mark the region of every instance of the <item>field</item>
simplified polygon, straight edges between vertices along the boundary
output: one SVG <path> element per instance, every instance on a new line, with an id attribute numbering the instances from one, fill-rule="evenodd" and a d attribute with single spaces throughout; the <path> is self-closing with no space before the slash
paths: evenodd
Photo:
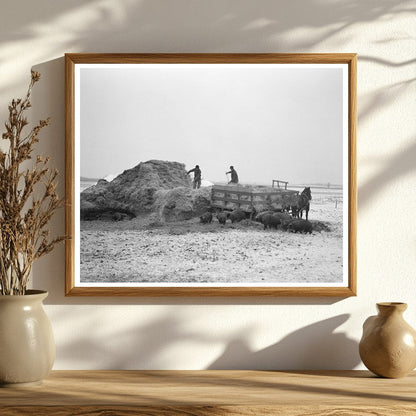
<path id="1" fill-rule="evenodd" d="M 240 223 L 221 225 L 214 219 L 211 224 L 201 224 L 198 218 L 191 220 L 164 224 L 152 221 L 151 216 L 121 222 L 99 221 L 81 221 L 81 255 L 80 260 L 81 282 L 130 283 L 226 283 L 284 283 L 342 283 L 343 251 L 343 240 L 342 219 L 343 213 L 342 190 L 312 188 L 313 197 L 308 219 L 323 221 L 331 230 L 308 234 L 297 234 L 281 230 L 264 230 L 262 225 L 250 220 L 244 220 Z"/>

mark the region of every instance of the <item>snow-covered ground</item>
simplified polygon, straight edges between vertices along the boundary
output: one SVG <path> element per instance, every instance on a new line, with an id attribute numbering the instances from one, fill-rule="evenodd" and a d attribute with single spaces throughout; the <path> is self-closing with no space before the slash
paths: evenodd
<path id="1" fill-rule="evenodd" d="M 324 190 L 320 192 L 312 190 L 313 198 L 308 219 L 323 221 L 330 227 L 331 231 L 315 232 L 311 234 L 296 234 L 280 230 L 264 230 L 261 224 L 248 220 L 235 224 L 227 223 L 224 227 L 215 220 L 210 224 L 201 224 L 198 219 L 166 224 L 151 224 L 148 219 L 138 218 L 130 221 L 114 222 L 95 221 L 81 222 L 81 282 L 105 282 L 172 283 L 297 283 L 342 283 L 343 255 L 343 242 L 342 217 L 343 213 L 342 192 L 338 190 Z"/>

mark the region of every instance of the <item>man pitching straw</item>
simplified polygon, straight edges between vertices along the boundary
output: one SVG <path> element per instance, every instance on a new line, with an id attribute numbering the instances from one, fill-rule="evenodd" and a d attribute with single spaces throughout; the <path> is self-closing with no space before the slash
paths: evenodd
<path id="1" fill-rule="evenodd" d="M 233 166 L 230 166 L 230 171 L 225 173 L 228 174 L 226 175 L 231 174 L 231 180 L 227 183 L 232 184 L 238 184 L 238 175 Z"/>
<path id="2" fill-rule="evenodd" d="M 201 171 L 198 164 L 197 166 L 196 164 L 195 168 L 192 169 L 187 172 L 187 174 L 194 173 L 193 185 L 193 189 L 199 189 L 201 185 Z"/>

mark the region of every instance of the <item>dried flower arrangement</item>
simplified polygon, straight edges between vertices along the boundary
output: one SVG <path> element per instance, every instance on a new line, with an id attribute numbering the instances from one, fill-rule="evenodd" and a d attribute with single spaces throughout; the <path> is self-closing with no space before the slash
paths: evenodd
<path id="1" fill-rule="evenodd" d="M 56 179 L 59 171 L 53 171 L 48 167 L 49 157 L 37 156 L 36 160 L 29 169 L 24 167 L 32 157 L 34 145 L 39 141 L 38 137 L 40 130 L 49 124 L 50 119 L 42 120 L 26 134 L 22 132 L 29 123 L 24 114 L 27 109 L 31 107 L 30 98 L 33 86 L 40 78 L 40 74 L 32 70 L 30 84 L 25 98 L 13 100 L 9 106 L 9 115 L 8 120 L 5 124 L 6 132 L 2 134 L 2 139 L 8 141 L 8 150 L 4 151 L 0 149 L 0 295 L 24 295 L 29 282 L 30 274 L 33 262 L 40 257 L 52 251 L 55 245 L 66 238 L 62 236 L 51 239 L 49 230 L 45 228 L 57 208 L 63 204 L 63 200 L 59 198 L 56 192 Z"/>

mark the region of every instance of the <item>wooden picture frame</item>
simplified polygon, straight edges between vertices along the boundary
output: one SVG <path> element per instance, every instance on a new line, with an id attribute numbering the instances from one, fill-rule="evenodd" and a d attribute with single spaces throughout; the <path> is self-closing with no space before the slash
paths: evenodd
<path id="1" fill-rule="evenodd" d="M 66 279 L 65 290 L 67 296 L 296 296 L 325 296 L 344 297 L 356 295 L 356 54 L 175 54 L 71 54 L 65 55 L 66 82 L 66 233 L 71 238 L 66 241 Z M 249 218 L 237 224 L 226 220 L 225 226 L 217 223 L 214 212 L 212 224 L 201 224 L 197 217 L 202 214 L 196 210 L 189 215 L 175 208 L 176 200 L 168 207 L 164 206 L 163 210 L 176 210 L 186 216 L 178 216 L 186 230 L 179 233 L 182 239 L 195 238 L 194 234 L 201 233 L 198 238 L 211 226 L 212 237 L 219 233 L 222 241 L 230 236 L 229 230 L 237 234 L 234 241 L 238 242 L 242 233 L 249 233 L 248 228 L 254 231 L 242 245 L 242 253 L 233 252 L 233 256 L 242 255 L 242 260 L 249 256 L 243 251 L 249 248 L 254 234 L 260 243 L 263 237 L 280 247 L 277 252 L 271 251 L 270 259 L 274 259 L 286 250 L 293 239 L 295 250 L 290 253 L 292 263 L 286 264 L 284 259 L 267 270 L 267 282 L 263 283 L 258 274 L 264 272 L 267 263 L 260 245 L 259 252 L 263 260 L 257 264 L 255 256 L 245 265 L 243 260 L 237 262 L 235 268 L 243 267 L 244 274 L 239 271 L 242 281 L 236 281 L 232 267 L 223 262 L 222 267 L 228 267 L 231 271 L 224 277 L 233 276 L 231 281 L 225 283 L 219 278 L 215 282 L 203 281 L 206 277 L 197 283 L 191 279 L 180 282 L 184 268 L 181 269 L 181 259 L 177 252 L 169 261 L 175 263 L 166 267 L 163 250 L 156 253 L 158 263 L 148 266 L 139 258 L 137 245 L 142 244 L 142 237 L 144 231 L 152 246 L 152 234 L 175 237 L 175 229 L 171 222 L 167 223 L 170 228 L 166 231 L 164 222 L 146 223 L 147 227 L 130 230 L 134 221 L 141 224 L 142 218 L 138 213 L 143 211 L 134 211 L 131 215 L 139 215 L 133 220 L 129 219 L 130 212 L 126 201 L 135 192 L 135 188 L 128 188 L 123 179 L 136 166 L 137 170 L 144 169 L 127 162 L 132 153 L 149 154 L 149 158 L 144 160 L 137 156 L 137 163 L 146 163 L 150 159 L 157 159 L 158 151 L 169 161 L 167 147 L 176 155 L 172 142 L 183 151 L 187 158 L 185 172 L 198 162 L 197 156 L 204 152 L 204 148 L 199 147 L 197 151 L 193 152 L 192 132 L 188 131 L 187 122 L 194 123 L 195 134 L 203 135 L 205 131 L 213 132 L 217 131 L 234 136 L 230 139 L 218 138 L 213 133 L 207 141 L 211 158 L 204 157 L 203 173 L 207 171 L 207 165 L 220 162 L 216 159 L 225 158 L 221 165 L 228 170 L 228 161 L 239 160 L 239 172 L 247 172 L 242 185 L 238 189 L 232 184 L 214 185 L 211 192 L 212 200 L 209 210 L 220 210 L 222 205 L 225 211 L 241 207 L 243 202 L 249 205 L 251 210 L 244 211 Z M 332 195 L 332 186 L 328 184 L 331 196 L 315 200 L 312 196 L 310 217 L 313 228 L 312 234 L 295 233 L 309 230 L 301 228 L 307 223 L 290 223 L 281 219 L 278 225 L 272 224 L 272 217 L 263 218 L 264 224 L 255 224 L 254 215 L 258 215 L 256 207 L 265 208 L 263 202 L 255 206 L 253 200 L 267 201 L 268 207 L 275 211 L 289 210 L 289 215 L 296 215 L 295 204 L 284 206 L 286 191 L 289 198 L 295 194 L 291 186 L 294 179 L 279 176 L 278 170 L 261 183 L 269 186 L 274 185 L 273 189 L 262 187 L 265 197 L 261 197 L 252 184 L 248 185 L 250 176 L 248 172 L 256 172 L 274 168 L 275 158 L 280 160 L 281 171 L 292 174 L 296 179 L 299 171 L 298 166 L 303 160 L 302 168 L 314 178 L 322 178 L 321 166 L 331 165 L 335 178 L 343 178 L 336 191 L 339 198 Z M 88 166 L 85 176 L 93 175 L 95 180 L 103 176 L 103 172 L 95 174 L 92 168 L 100 161 L 108 167 L 107 174 L 112 173 L 112 163 L 108 163 L 114 152 L 114 162 L 121 160 L 116 155 L 120 146 L 124 146 L 125 171 L 118 181 L 118 188 L 111 189 L 123 189 L 125 199 L 112 200 L 106 205 L 106 193 L 109 181 L 95 184 L 95 188 L 90 188 L 88 199 L 80 194 L 82 187 L 81 177 L 84 173 L 80 166 Z M 107 247 L 105 241 L 115 241 L 111 233 L 119 227 L 121 231 L 113 235 L 128 237 L 134 232 L 134 244 L 130 242 L 124 243 L 134 251 L 130 261 L 121 264 L 121 249 L 111 254 L 93 254 L 100 252 L 106 253 Z M 160 267 L 169 271 L 156 278 L 156 282 L 146 282 L 147 278 L 141 266 L 136 269 L 138 274 L 143 273 L 138 281 L 132 282 L 135 278 L 130 269 L 130 275 L 119 274 L 111 280 L 117 268 L 130 267 L 134 261 L 156 274 Z M 313 218 L 318 209 L 326 210 L 328 201 L 336 205 L 338 222 L 334 226 L 342 236 L 333 237 L 332 223 L 326 221 L 326 216 L 314 222 Z M 314 252 L 314 247 L 324 240 L 336 245 L 332 259 L 327 271 L 319 268 L 320 261 L 324 261 L 327 255 L 326 250 Z M 123 137 L 128 135 L 126 126 L 131 122 L 135 124 L 134 128 L 140 132 L 135 139 L 134 150 L 130 152 Z M 244 135 L 249 128 L 254 130 L 252 143 L 246 143 L 251 139 L 242 139 L 245 151 L 235 152 L 227 151 L 234 143 L 234 148 L 238 148 L 240 142 L 236 134 Z M 189 268 L 193 276 L 198 275 L 198 271 L 208 267 L 207 262 L 215 263 L 215 258 L 205 259 L 199 254 L 199 258 L 194 261 L 195 266 Z M 264 161 L 247 162 L 247 154 L 253 149 L 253 158 L 257 155 L 258 147 L 263 147 Z M 114 115 L 118 133 L 105 138 L 114 125 L 107 122 Z M 310 280 L 305 282 L 298 277 L 296 281 L 287 282 L 287 275 L 295 274 Z M 302 182 L 311 187 L 313 196 L 318 179 Z M 314 165 L 308 172 L 305 153 L 309 153 Z M 189 180 L 189 191 L 182 191 L 187 195 L 194 195 L 202 189 L 191 190 L 192 181 Z M 93 213 L 93 221 L 81 221 L 81 204 L 83 204 L 82 218 Z M 303 256 L 302 266 L 296 267 L 297 256 L 296 247 L 299 247 L 299 257 Z M 274 115 L 281 118 L 277 133 L 273 136 L 276 123 Z M 163 129 L 159 139 L 150 126 L 151 122 L 156 129 Z M 277 148 L 274 139 L 263 139 L 262 135 L 269 137 L 280 136 L 275 140 L 281 140 Z M 322 274 L 328 280 L 321 284 L 315 277 Z M 170 240 L 169 249 L 177 250 L 175 240 Z M 295 135 L 297 127 L 307 123 L 300 131 L 307 133 Z M 293 169 L 283 164 L 285 159 L 292 160 Z M 169 194 L 172 202 L 172 191 L 164 190 L 158 194 L 165 195 Z M 211 90 L 216 89 L 217 102 L 213 102 Z M 247 100 L 242 100 L 240 94 L 247 88 Z M 161 279 L 169 279 L 170 266 L 173 281 L 166 282 Z M 129 109 L 136 104 L 138 110 L 131 114 Z M 118 114 L 120 107 L 124 107 L 124 117 Z M 205 123 L 205 130 L 199 131 L 198 126 Z M 99 185 L 104 187 L 104 193 L 96 189 Z M 251 125 L 246 123 L 244 113 L 250 120 Z M 86 239 L 81 242 L 81 222 L 83 235 Z M 169 106 L 165 102 L 170 100 L 176 104 Z M 158 119 L 163 110 L 163 123 Z M 285 121 L 288 117 L 292 121 L 286 126 Z M 98 282 L 93 279 L 105 279 L 105 282 Z M 239 105 L 243 101 L 247 103 L 246 107 Z M 218 113 L 216 108 L 223 106 L 222 110 Z M 97 236 L 98 231 L 107 238 Z M 252 179 L 253 184 L 257 180 L 253 174 Z M 245 129 L 237 125 L 241 121 Z M 97 147 L 97 135 L 101 137 Z M 291 232 L 279 229 L 287 227 Z M 212 203 L 216 194 L 218 201 Z M 298 195 L 302 188 L 296 188 Z M 166 135 L 172 136 L 169 142 Z M 324 179 L 329 182 L 337 179 Z M 319 192 L 325 192 L 321 186 Z M 214 249 L 208 244 L 208 250 Z M 222 155 L 222 148 L 227 155 Z M 194 227 L 201 231 L 194 232 Z M 88 159 L 87 154 L 94 155 Z M 182 135 L 188 138 L 182 140 Z M 327 225 L 330 231 L 325 231 Z M 205 276 L 211 276 L 208 271 Z M 322 203 L 321 209 L 317 204 Z M 187 187 L 182 184 L 181 189 Z M 298 224 L 302 224 L 298 231 Z M 219 194 L 213 191 L 224 192 Z M 100 260 L 103 265 L 97 264 Z M 141 93 L 134 96 L 137 91 Z M 237 196 L 238 201 L 233 201 Z"/>

